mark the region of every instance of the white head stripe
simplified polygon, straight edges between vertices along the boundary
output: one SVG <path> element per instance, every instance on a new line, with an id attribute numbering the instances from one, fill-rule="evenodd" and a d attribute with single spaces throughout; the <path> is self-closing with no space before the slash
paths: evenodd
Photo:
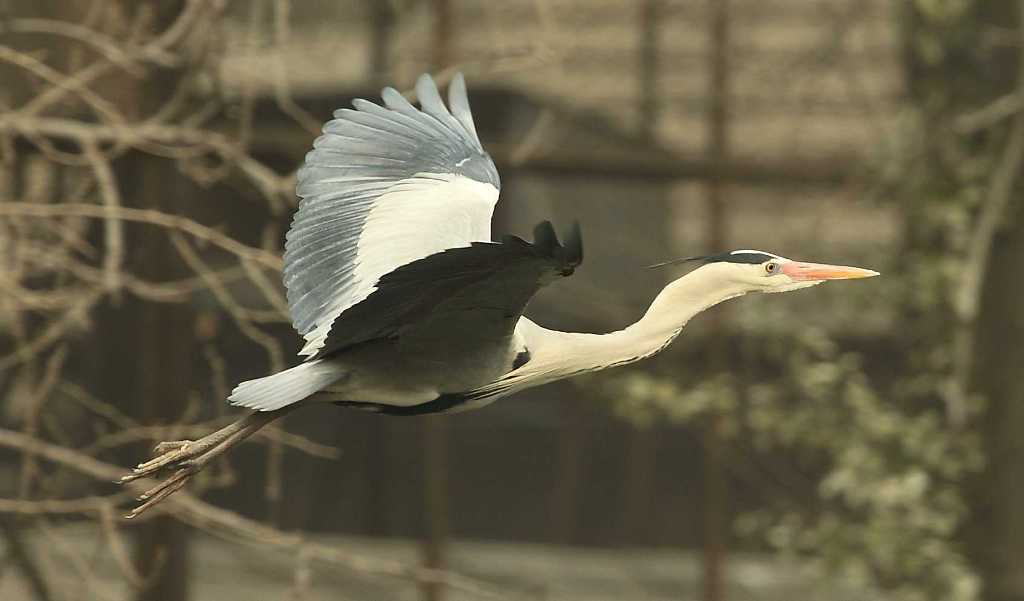
<path id="1" fill-rule="evenodd" d="M 748 249 L 741 250 L 735 250 L 728 253 L 732 255 L 741 254 L 757 254 L 764 255 L 779 259 L 783 259 L 783 257 L 770 253 L 764 251 Z"/>

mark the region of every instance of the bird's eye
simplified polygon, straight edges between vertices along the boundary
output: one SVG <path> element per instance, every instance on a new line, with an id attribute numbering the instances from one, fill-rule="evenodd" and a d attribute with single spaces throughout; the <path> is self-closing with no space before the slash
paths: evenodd
<path id="1" fill-rule="evenodd" d="M 774 275 L 778 270 L 778 264 L 773 262 L 767 262 L 764 266 L 765 273 L 768 275 Z"/>

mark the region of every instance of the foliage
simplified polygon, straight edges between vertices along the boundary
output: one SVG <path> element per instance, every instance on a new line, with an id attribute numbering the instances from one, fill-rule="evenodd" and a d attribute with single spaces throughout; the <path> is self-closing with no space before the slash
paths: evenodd
<path id="1" fill-rule="evenodd" d="M 949 429 L 939 408 L 913 409 L 914 403 L 892 402 L 894 391 L 883 392 L 871 382 L 857 353 L 845 352 L 822 331 L 811 331 L 767 342 L 776 361 L 764 366 L 769 376 L 747 381 L 726 373 L 694 383 L 637 373 L 617 374 L 602 388 L 619 401 L 615 408 L 626 417 L 639 416 L 646 422 L 660 419 L 691 421 L 715 412 L 726 416 L 728 445 L 743 437 L 761 453 L 787 455 L 822 468 L 815 503 L 807 507 L 783 503 L 741 516 L 735 524 L 739 535 L 763 541 L 779 551 L 804 554 L 832 573 L 865 588 L 887 588 L 890 599 L 974 600 L 979 586 L 956 542 L 956 529 L 966 511 L 958 486 L 965 475 L 981 466 L 978 444 L 971 434 Z"/>
<path id="2" fill-rule="evenodd" d="M 963 274 L 973 266 L 970 254 L 1002 138 L 999 132 L 967 130 L 961 115 L 1001 94 L 982 36 L 981 3 L 920 0 L 906 13 L 911 100 L 869 165 L 875 197 L 894 199 L 905 219 L 905 240 L 897 277 L 885 281 L 884 302 L 896 307 L 896 323 L 906 350 L 894 375 L 865 368 L 871 356 L 844 350 L 824 331 L 777 333 L 762 344 L 757 377 L 724 373 L 708 378 L 685 373 L 668 378 L 639 374 L 616 374 L 607 389 L 621 415 L 647 424 L 659 418 L 690 422 L 714 412 L 724 416 L 731 443 L 749 440 L 759 452 L 787 456 L 817 466 L 817 497 L 808 503 L 779 503 L 739 517 L 735 525 L 739 535 L 763 541 L 782 552 L 803 554 L 833 573 L 902 600 L 974 600 L 981 595 L 981 582 L 966 554 L 961 531 L 969 512 L 964 490 L 967 478 L 983 468 L 985 459 L 975 419 L 984 408 L 982 398 L 967 394 L 972 323 L 963 316 Z"/>

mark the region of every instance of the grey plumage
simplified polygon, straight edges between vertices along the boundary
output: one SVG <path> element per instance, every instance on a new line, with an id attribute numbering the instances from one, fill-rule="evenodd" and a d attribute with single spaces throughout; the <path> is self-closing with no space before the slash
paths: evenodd
<path id="1" fill-rule="evenodd" d="M 302 400 L 318 392 L 344 376 L 344 371 L 329 363 L 319 360 L 311 360 L 269 376 L 243 382 L 234 389 L 228 400 L 233 404 L 247 407 L 261 411 L 271 411 Z"/>
<path id="2" fill-rule="evenodd" d="M 609 334 L 570 333 L 543 328 L 522 315 L 538 288 L 573 273 L 584 257 L 578 225 L 560 242 L 548 221 L 535 228 L 533 243 L 512 236 L 490 243 L 490 219 L 498 198 L 499 176 L 477 137 L 462 76 L 457 74 L 450 87 L 447 108 L 430 76 L 421 76 L 416 86 L 422 109 L 416 109 L 393 88 L 382 90 L 383 106 L 358 99 L 328 122 L 298 175 L 298 193 L 302 199 L 286 241 L 284 277 L 293 324 L 306 341 L 303 363 L 279 373 L 238 384 L 228 401 L 257 411 L 199 440 L 162 443 L 170 450 L 140 465 L 119 482 L 128 482 L 173 468 L 174 474 L 142 495 L 143 503 L 128 515 L 132 518 L 183 486 L 189 478 L 217 456 L 304 402 L 324 401 L 396 415 L 465 411 L 533 386 L 644 359 L 666 348 L 694 315 L 722 301 L 752 292 L 783 292 L 809 287 L 827 280 L 872 277 L 878 272 L 850 267 L 800 262 L 750 249 L 704 258 L 700 266 L 662 289 L 640 321 Z"/>
<path id="3" fill-rule="evenodd" d="M 721 301 L 751 292 L 777 292 L 809 287 L 824 280 L 878 275 L 870 270 L 795 262 L 769 253 L 747 250 L 700 258 L 701 266 L 665 288 L 639 322 L 605 335 L 561 332 L 544 328 L 522 316 L 529 301 L 541 286 L 572 273 L 582 260 L 582 244 L 578 225 L 560 242 L 549 222 L 537 226 L 532 243 L 513 237 L 490 243 L 490 218 L 498 196 L 499 177 L 476 132 L 463 79 L 457 74 L 449 88 L 447 107 L 430 76 L 423 75 L 415 84 L 421 107 L 417 109 L 392 87 L 382 90 L 382 106 L 361 99 L 334 114 L 299 172 L 297 190 L 302 199 L 286 241 L 284 280 L 294 327 L 306 340 L 306 362 L 288 371 L 240 384 L 228 399 L 234 404 L 267 411 L 308 399 L 336 402 L 401 415 L 472 409 L 523 389 L 570 376 L 638 361 L 665 348 L 693 315 Z"/>
<path id="4" fill-rule="evenodd" d="M 582 261 L 582 241 L 578 225 L 569 231 L 565 245 L 560 243 L 550 222 L 544 221 L 535 228 L 533 244 L 514 236 L 506 236 L 501 243 L 475 242 L 469 247 L 452 248 L 402 266 L 380 278 L 375 291 L 364 300 L 351 307 L 335 320 L 320 355 L 324 357 L 376 339 L 391 338 L 401 343 L 418 344 L 444 340 L 447 345 L 457 344 L 468 347 L 492 340 L 510 338 L 528 302 L 542 285 L 571 274 Z"/>
<path id="5" fill-rule="evenodd" d="M 368 293 L 375 279 L 398 265 L 387 265 L 385 272 L 362 277 L 356 270 L 359 243 L 368 217 L 384 194 L 420 175 L 419 184 L 441 181 L 437 176 L 458 175 L 499 187 L 499 176 L 489 156 L 483 152 L 471 119 L 462 78 L 458 76 L 450 92 L 458 117 L 453 117 L 442 104 L 433 80 L 425 74 L 416 85 L 425 109 L 417 110 L 393 88 L 383 90 L 384 107 L 361 99 L 353 102 L 354 109 L 340 109 L 326 125 L 298 173 L 297 193 L 302 199 L 286 239 L 284 279 L 292 322 L 299 333 L 315 344 L 316 331 Z M 424 256 L 441 248 L 427 248 Z M 433 225 L 426 219 L 424 227 Z"/>
<path id="6" fill-rule="evenodd" d="M 487 337 L 511 340 L 522 309 L 538 287 L 556 275 L 569 273 L 582 257 L 578 229 L 570 235 L 568 248 L 560 245 L 549 223 L 538 228 L 534 244 L 510 237 L 499 243 L 489 243 L 489 221 L 501 182 L 493 163 L 481 145 L 470 110 L 464 79 L 457 74 L 449 88 L 447 108 L 431 77 L 424 75 L 415 84 L 421 107 L 417 109 L 392 87 L 382 90 L 382 105 L 357 98 L 352 109 L 338 109 L 314 144 L 298 174 L 297 193 L 302 199 L 286 239 L 284 277 L 293 325 L 308 342 L 301 352 L 311 363 L 237 386 L 228 401 L 263 411 L 292 403 L 340 381 L 353 396 L 375 392 L 404 402 L 441 392 L 444 384 L 435 378 L 398 390 L 382 390 L 381 375 L 371 367 L 352 368 L 371 354 L 387 353 L 419 375 L 426 369 L 409 347 L 420 348 L 445 327 L 467 333 L 464 342 L 449 340 L 443 345 L 451 353 L 473 352 L 474 339 L 484 341 L 480 365 L 464 366 L 453 381 L 474 382 L 473 372 L 507 371 L 502 348 Z"/>

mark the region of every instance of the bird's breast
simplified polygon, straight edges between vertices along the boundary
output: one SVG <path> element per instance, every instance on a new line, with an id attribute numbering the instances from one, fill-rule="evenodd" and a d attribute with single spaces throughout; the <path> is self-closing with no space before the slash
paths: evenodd
<path id="1" fill-rule="evenodd" d="M 494 381 L 512 369 L 518 353 L 507 340 L 504 344 L 476 348 L 471 351 L 461 352 L 456 349 L 439 348 L 432 351 L 421 349 L 404 349 L 392 341 L 382 341 L 376 344 L 357 348 L 336 358 L 349 375 L 327 390 L 333 399 L 400 406 L 411 406 L 432 401 L 441 395 L 469 391 Z"/>

